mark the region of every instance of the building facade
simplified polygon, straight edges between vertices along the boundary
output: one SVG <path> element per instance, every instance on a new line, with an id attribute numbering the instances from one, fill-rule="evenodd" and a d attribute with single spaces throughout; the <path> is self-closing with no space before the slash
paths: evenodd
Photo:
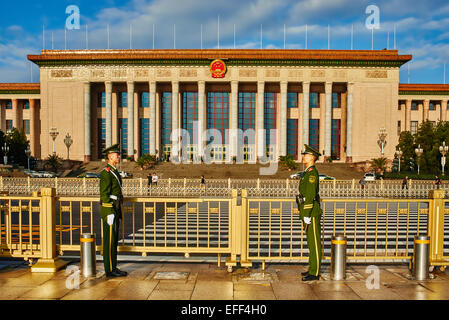
<path id="1" fill-rule="evenodd" d="M 5 84 L 0 87 L 1 129 L 6 130 L 12 126 L 25 129 L 29 134 L 33 155 L 43 158 L 52 153 L 53 143 L 50 130 L 55 127 L 60 134 L 55 141 L 55 152 L 60 155 L 65 155 L 64 137 L 68 132 L 74 141 L 70 151 L 71 159 L 88 161 L 99 159 L 103 148 L 115 143 L 121 143 L 123 155 L 136 158 L 144 154 L 167 156 L 183 155 L 192 160 L 208 153 L 217 161 L 239 157 L 252 162 L 262 155 L 272 159 L 289 154 L 297 158 L 304 143 L 310 144 L 334 161 L 353 162 L 379 157 L 378 132 L 383 127 L 387 133 L 387 142 L 384 152 L 387 157 L 393 157 L 400 131 L 409 130 L 413 132 L 419 123 L 427 119 L 431 121 L 447 120 L 448 85 L 399 85 L 399 67 L 412 59 L 411 55 L 399 55 L 397 50 L 364 51 L 326 50 L 225 50 L 93 50 L 71 51 L 46 50 L 27 57 L 40 67 L 40 84 Z M 185 146 L 182 150 L 174 146 L 181 143 Z M 215 134 L 223 139 L 214 139 Z M 180 133 L 173 129 L 184 129 Z"/>

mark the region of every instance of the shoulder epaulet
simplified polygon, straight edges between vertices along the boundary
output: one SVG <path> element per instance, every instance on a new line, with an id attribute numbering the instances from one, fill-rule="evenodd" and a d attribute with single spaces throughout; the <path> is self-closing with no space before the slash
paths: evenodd
<path id="1" fill-rule="evenodd" d="M 108 172 L 110 172 L 111 168 L 110 167 L 106 167 L 105 170 Z"/>
<path id="2" fill-rule="evenodd" d="M 311 167 L 306 171 L 309 172 L 313 170 L 313 168 Z"/>

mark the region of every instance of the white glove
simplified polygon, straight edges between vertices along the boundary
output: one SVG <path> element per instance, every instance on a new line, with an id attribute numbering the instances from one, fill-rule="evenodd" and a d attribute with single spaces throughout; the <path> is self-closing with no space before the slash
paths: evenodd
<path id="1" fill-rule="evenodd" d="M 304 224 L 305 222 L 308 226 L 311 222 L 311 217 L 304 217 Z"/>
<path id="2" fill-rule="evenodd" d="M 111 214 L 107 216 L 107 222 L 110 227 L 113 223 L 114 221 L 114 214 Z"/>

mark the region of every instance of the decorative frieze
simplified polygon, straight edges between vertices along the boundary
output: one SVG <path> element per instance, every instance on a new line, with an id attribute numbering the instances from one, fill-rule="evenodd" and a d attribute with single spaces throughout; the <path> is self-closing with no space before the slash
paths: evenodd
<path id="1" fill-rule="evenodd" d="M 51 70 L 51 77 L 54 78 L 69 78 L 73 77 L 73 71 L 71 70 Z"/>
<path id="2" fill-rule="evenodd" d="M 149 76 L 149 71 L 145 69 L 138 69 L 134 71 L 134 77 L 137 78 L 148 78 Z"/>
<path id="3" fill-rule="evenodd" d="M 105 78 L 106 74 L 105 75 L 105 70 L 91 70 L 91 77 L 94 78 Z"/>
<path id="4" fill-rule="evenodd" d="M 303 77 L 303 71 L 301 70 L 289 70 L 288 73 L 288 77 L 291 78 L 298 78 Z"/>
<path id="5" fill-rule="evenodd" d="M 126 78 L 127 76 L 127 69 L 120 69 L 116 70 L 112 70 L 112 72 L 111 76 L 114 78 Z"/>
<path id="6" fill-rule="evenodd" d="M 276 69 L 274 70 L 266 70 L 265 73 L 265 77 L 274 77 L 279 78 L 280 76 L 280 70 L 276 70 Z"/>
<path id="7" fill-rule="evenodd" d="M 324 70 L 312 70 L 311 73 L 311 77 L 314 78 L 324 78 L 326 74 Z"/>
<path id="8" fill-rule="evenodd" d="M 195 69 L 181 69 L 179 72 L 179 76 L 182 77 L 197 77 L 197 70 Z"/>
<path id="9" fill-rule="evenodd" d="M 249 78 L 252 77 L 257 77 L 257 70 L 255 69 L 240 69 L 239 72 L 239 77 L 245 77 Z"/>
<path id="10" fill-rule="evenodd" d="M 171 77 L 171 70 L 165 69 L 158 69 L 156 72 L 156 76 L 159 77 Z"/>
<path id="11" fill-rule="evenodd" d="M 388 78 L 388 72 L 385 70 L 367 70 L 366 73 L 366 78 L 376 78 L 374 79 Z"/>

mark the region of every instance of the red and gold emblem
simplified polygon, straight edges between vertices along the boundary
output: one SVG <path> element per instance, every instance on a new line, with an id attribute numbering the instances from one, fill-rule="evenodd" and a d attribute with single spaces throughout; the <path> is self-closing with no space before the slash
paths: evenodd
<path id="1" fill-rule="evenodd" d="M 220 59 L 216 59 L 210 64 L 210 68 L 211 74 L 213 78 L 224 78 L 225 75 L 227 70 L 225 63 L 221 60 Z"/>

